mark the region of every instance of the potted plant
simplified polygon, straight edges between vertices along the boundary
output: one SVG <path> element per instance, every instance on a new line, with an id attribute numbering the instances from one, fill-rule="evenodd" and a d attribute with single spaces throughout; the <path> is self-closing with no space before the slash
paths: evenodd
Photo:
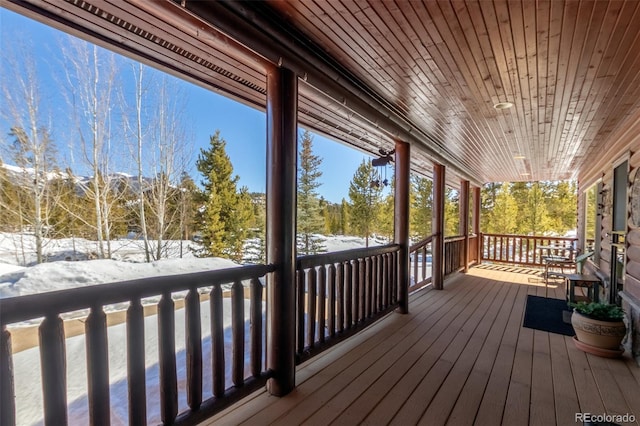
<path id="1" fill-rule="evenodd" d="M 585 351 L 604 356 L 616 356 L 622 353 L 620 346 L 623 339 L 626 333 L 626 328 L 623 321 L 624 315 L 623 309 L 616 305 L 611 304 L 592 302 L 588 303 L 582 302 L 570 304 L 573 310 L 571 322 L 576 334 L 576 346 Z"/>

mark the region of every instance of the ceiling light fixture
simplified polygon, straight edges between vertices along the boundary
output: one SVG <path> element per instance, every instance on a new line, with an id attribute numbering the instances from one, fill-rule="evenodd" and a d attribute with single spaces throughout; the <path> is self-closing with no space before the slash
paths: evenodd
<path id="1" fill-rule="evenodd" d="M 499 102 L 494 105 L 494 108 L 497 110 L 509 109 L 509 108 L 513 107 L 513 103 L 509 102 Z"/>
<path id="2" fill-rule="evenodd" d="M 520 154 L 516 154 L 512 157 L 517 160 L 523 160 L 527 158 L 524 155 Z"/>

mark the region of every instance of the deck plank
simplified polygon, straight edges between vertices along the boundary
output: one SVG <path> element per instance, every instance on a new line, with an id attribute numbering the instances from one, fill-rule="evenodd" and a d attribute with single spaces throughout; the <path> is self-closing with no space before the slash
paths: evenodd
<path id="1" fill-rule="evenodd" d="M 492 372 L 499 358 L 498 354 L 502 347 L 502 343 L 509 332 L 510 319 L 516 309 L 515 301 L 519 291 L 525 287 L 510 286 L 508 295 L 505 299 L 499 315 L 484 345 L 480 354 L 455 402 L 453 409 L 446 424 L 464 426 L 473 424 L 490 380 Z M 512 328 L 518 326 L 520 318 L 520 313 Z M 499 364 L 498 369 L 505 369 L 505 364 Z M 500 418 L 502 414 L 502 405 L 500 411 Z"/>
<path id="2" fill-rule="evenodd" d="M 511 313 L 507 327 L 499 348 L 492 371 L 479 407 L 474 419 L 472 419 L 473 423 L 479 425 L 485 425 L 499 422 L 502 418 L 504 411 L 508 389 L 511 378 L 511 373 L 513 366 L 518 338 L 525 307 L 525 303 L 528 290 L 526 286 L 523 285 L 518 287 L 518 295 Z"/>
<path id="3" fill-rule="evenodd" d="M 297 387 L 291 394 L 281 398 L 270 396 L 264 391 L 258 392 L 202 424 L 288 425 L 292 424 L 321 425 L 383 424 L 480 425 L 575 424 L 575 415 L 579 412 L 640 415 L 640 369 L 627 357 L 617 360 L 595 358 L 576 349 L 572 338 L 521 327 L 528 294 L 564 299 L 564 287 L 560 281 L 546 285 L 537 272 L 484 265 L 445 281 L 445 290 L 421 292 L 410 297 L 410 315 L 391 314 L 356 335 L 299 366 L 296 376 Z"/>
<path id="4" fill-rule="evenodd" d="M 533 351 L 533 339 L 534 331 L 527 328 L 521 328 L 519 332 L 512 372 L 511 378 L 508 389 L 506 403 L 502 421 L 503 424 L 508 424 L 521 425 L 528 424 L 529 420 L 531 385 L 531 378 Z M 533 295 L 537 294 L 537 287 L 529 287 L 527 293 Z"/>
<path id="5" fill-rule="evenodd" d="M 420 357 L 433 342 L 446 330 L 451 318 L 455 315 L 456 311 L 450 309 L 446 314 L 440 315 L 437 326 L 425 333 L 407 350 L 403 348 L 396 348 L 399 352 L 400 356 L 395 367 L 390 366 L 349 406 L 349 410 L 343 413 L 337 421 L 337 424 L 355 424 L 361 422 L 367 414 L 371 412 L 378 404 L 381 399 L 386 396 L 389 390 L 393 388 L 408 370 L 417 362 Z M 369 376 L 372 370 L 368 370 Z"/>
<path id="6" fill-rule="evenodd" d="M 579 412 L 579 405 L 578 398 L 571 372 L 571 367 L 566 345 L 572 341 L 570 337 L 549 333 L 549 338 L 551 354 L 551 364 L 553 380 L 553 397 L 556 402 L 555 407 L 555 423 L 561 425 L 575 423 L 575 413 Z"/>
<path id="7" fill-rule="evenodd" d="M 506 286 L 501 286 L 500 292 L 484 316 L 457 360 L 454 367 L 420 420 L 420 424 L 428 424 L 432 422 L 439 424 L 445 424 L 474 366 L 478 363 L 488 364 L 490 359 L 495 359 L 495 354 L 509 313 L 513 305 L 513 299 L 508 298 L 511 288 Z M 483 369 L 490 371 L 491 365 Z M 498 322 L 501 326 L 495 326 Z M 481 352 L 486 349 L 485 353 Z"/>
<path id="8" fill-rule="evenodd" d="M 451 332 L 441 336 L 425 354 L 419 368 L 412 371 L 412 376 L 418 376 L 427 372 L 413 392 L 403 402 L 390 423 L 399 425 L 416 424 L 422 416 L 425 409 L 429 407 L 449 373 L 453 368 L 460 355 L 464 352 L 465 346 L 488 310 L 497 297 L 499 292 L 505 286 L 493 285 L 481 302 L 467 317 L 460 316 L 449 327 Z M 463 325 L 458 325 L 462 320 L 466 320 Z"/>

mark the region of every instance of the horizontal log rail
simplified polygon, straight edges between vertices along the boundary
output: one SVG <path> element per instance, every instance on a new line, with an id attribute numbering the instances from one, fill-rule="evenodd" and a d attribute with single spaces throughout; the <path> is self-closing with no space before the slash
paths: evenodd
<path id="1" fill-rule="evenodd" d="M 181 275 L 154 277 L 11 298 L 0 299 L 0 373 L 2 377 L 0 425 L 16 424 L 15 388 L 21 383 L 14 383 L 10 324 L 44 317 L 39 327 L 39 338 L 43 391 L 43 417 L 46 425 L 64 425 L 68 423 L 65 342 L 65 335 L 61 314 L 84 309 L 90 310 L 85 325 L 89 413 L 92 424 L 110 424 L 110 406 L 109 359 L 105 305 L 129 302 L 126 319 L 127 382 L 129 397 L 129 424 L 147 424 L 144 310 L 141 300 L 148 297 L 160 297 L 157 313 L 158 323 L 159 374 L 161 417 L 163 424 L 196 424 L 264 385 L 269 375 L 264 369 L 263 289 L 260 278 L 275 270 L 273 266 L 255 265 Z M 213 388 L 212 397 L 203 401 L 203 355 L 201 325 L 201 291 L 208 292 L 210 313 Z M 176 368 L 175 309 L 172 293 L 186 291 L 185 308 L 185 355 L 187 371 L 186 385 L 179 389 Z M 225 359 L 223 315 L 223 284 L 231 287 L 231 316 L 232 346 L 230 359 Z M 245 338 L 250 342 L 250 372 L 244 372 Z M 189 409 L 178 413 L 178 392 L 186 394 Z M 231 364 L 231 384 L 225 380 L 225 364 Z M 245 285 L 249 294 L 249 312 L 245 313 Z M 250 336 L 245 336 L 245 322 L 248 317 L 250 322 Z"/>
<path id="2" fill-rule="evenodd" d="M 447 276 L 464 268 L 464 258 L 465 236 L 454 236 L 445 238 L 444 245 L 444 259 L 445 263 L 444 268 L 444 275 Z"/>
<path id="3" fill-rule="evenodd" d="M 433 236 L 431 235 L 410 246 L 410 262 L 411 280 L 410 291 L 414 291 L 426 286 L 432 282 L 432 244 Z"/>
<path id="4" fill-rule="evenodd" d="M 399 245 L 394 244 L 378 247 L 359 249 L 300 257 L 297 261 L 296 304 L 297 315 L 296 362 L 300 363 L 361 330 L 394 309 L 398 306 L 398 259 Z"/>
<path id="5" fill-rule="evenodd" d="M 531 266 L 540 267 L 544 266 L 545 258 L 549 256 L 559 256 L 573 259 L 576 253 L 575 249 L 577 242 L 577 238 L 536 236 L 509 235 L 501 234 L 481 234 L 482 242 L 482 260 L 492 262 Z"/>

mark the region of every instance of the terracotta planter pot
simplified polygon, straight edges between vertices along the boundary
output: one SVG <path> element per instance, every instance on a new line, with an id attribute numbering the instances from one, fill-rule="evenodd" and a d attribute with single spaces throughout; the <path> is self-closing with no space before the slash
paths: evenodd
<path id="1" fill-rule="evenodd" d="M 619 350 L 622 340 L 626 333 L 626 328 L 623 321 L 603 321 L 590 318 L 574 311 L 571 318 L 571 322 L 577 337 L 578 341 L 594 347 L 612 350 Z"/>

